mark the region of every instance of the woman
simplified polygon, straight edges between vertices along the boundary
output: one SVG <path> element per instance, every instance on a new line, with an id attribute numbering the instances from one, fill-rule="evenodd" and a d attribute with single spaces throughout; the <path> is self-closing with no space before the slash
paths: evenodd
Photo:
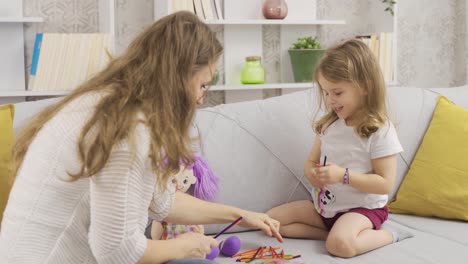
<path id="1" fill-rule="evenodd" d="M 190 164 L 194 161 L 188 130 L 197 107 L 201 103 L 223 49 L 212 31 L 193 14 L 186 12 L 179 12 L 159 20 L 139 35 L 124 54 L 110 62 L 106 69 L 76 89 L 72 94 L 40 113 L 18 138 L 14 150 L 16 178 L 4 216 L 0 238 L 0 259 L 10 263 L 162 263 L 169 261 L 204 257 L 218 243 L 215 239 L 200 234 L 190 233 L 171 240 L 148 240 L 143 236 L 148 217 L 181 224 L 227 223 L 242 215 L 244 226 L 262 229 L 267 235 L 282 239 L 278 232 L 279 223 L 266 215 L 223 205 L 206 202 L 176 191 L 170 179 L 179 169 L 179 163 Z M 189 263 L 205 263 L 206 260 L 194 260 Z"/>

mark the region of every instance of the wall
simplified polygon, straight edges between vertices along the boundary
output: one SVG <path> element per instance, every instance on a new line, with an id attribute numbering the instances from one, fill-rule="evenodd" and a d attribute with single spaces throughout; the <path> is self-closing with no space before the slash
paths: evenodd
<path id="1" fill-rule="evenodd" d="M 466 0 L 414 0 L 408 1 L 398 0 L 398 52 L 397 56 L 398 64 L 397 70 L 399 84 L 406 86 L 431 87 L 444 87 L 461 85 L 466 83 L 468 70 L 466 66 L 467 58 L 466 9 Z M 31 54 L 36 32 L 98 32 L 98 5 L 97 0 L 24 0 L 24 16 L 39 16 L 45 19 L 45 23 L 35 24 L 26 24 L 25 37 L 26 60 L 29 68 L 31 58 Z M 318 17 L 325 19 L 343 19 L 347 21 L 347 26 L 323 26 L 319 32 L 320 36 L 326 46 L 337 40 L 353 36 L 359 33 L 368 33 L 372 24 L 367 23 L 368 17 L 363 15 L 367 12 L 367 1 L 359 0 L 317 0 L 317 7 Z M 116 0 L 117 11 L 116 16 L 117 22 L 116 37 L 117 49 L 123 49 L 136 34 L 153 21 L 153 0 Z M 279 25 L 263 26 L 263 54 L 265 67 L 270 74 L 267 81 L 274 82 L 279 74 L 279 56 L 278 52 L 280 35 Z M 213 105 L 223 102 L 224 92 L 211 92 L 205 105 Z M 212 26 L 221 41 L 223 34 L 222 26 Z M 268 97 L 279 93 L 279 91 L 265 91 L 264 96 Z M 414 15 L 414 10 L 418 10 L 418 15 Z M 381 0 L 368 0 L 379 2 Z M 382 9 L 386 7 L 382 3 Z"/>
<path id="2" fill-rule="evenodd" d="M 400 0 L 398 26 L 400 33 L 398 38 L 399 46 L 398 61 L 399 59 L 398 75 L 401 82 L 406 85 L 424 87 L 443 87 L 464 85 L 467 81 L 466 65 L 467 61 L 467 51 L 466 47 L 468 43 L 465 20 L 467 15 L 466 8 L 466 0 L 448 0 L 443 1 L 433 0 L 416 0 L 406 1 Z M 416 9 L 419 15 L 413 14 Z"/>

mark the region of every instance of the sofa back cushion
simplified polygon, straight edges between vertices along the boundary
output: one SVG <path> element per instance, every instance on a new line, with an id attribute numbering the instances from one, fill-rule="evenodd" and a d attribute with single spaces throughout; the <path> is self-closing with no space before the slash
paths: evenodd
<path id="1" fill-rule="evenodd" d="M 273 207 L 286 202 L 301 199 L 310 199 L 310 184 L 303 176 L 303 164 L 311 148 L 314 138 L 311 125 L 317 105 L 316 89 L 308 90 L 262 100 L 228 104 L 199 110 L 194 124 L 200 134 L 200 151 L 220 178 L 221 189 L 218 201 L 243 208 L 263 212 Z M 439 92 L 445 94 L 450 98 L 464 96 L 462 104 L 468 104 L 468 88 L 462 87 L 430 90 L 410 87 L 392 87 L 388 89 L 389 114 L 397 129 L 398 136 L 405 151 L 398 156 L 398 167 L 396 184 L 389 198 L 393 198 L 399 187 L 417 150 L 430 121 Z M 207 226 L 207 232 L 216 232 L 226 225 Z"/>
<path id="2" fill-rule="evenodd" d="M 468 86 L 459 86 L 461 87 L 427 89 L 411 87 L 392 87 L 388 89 L 389 114 L 396 127 L 400 141 L 403 147 L 404 151 L 399 154 L 396 181 L 393 189 L 389 196 L 390 199 L 393 199 L 403 180 L 429 126 L 437 101 L 438 95 L 444 95 L 456 104 L 464 107 L 468 107 Z"/>
<path id="3" fill-rule="evenodd" d="M 313 136 L 309 121 L 310 117 L 309 104 L 311 96 L 309 92 L 298 93 L 262 100 L 223 105 L 199 110 L 196 117 L 195 124 L 200 135 L 200 152 L 207 160 L 209 164 L 220 178 L 220 190 L 218 201 L 245 209 L 264 212 L 274 206 L 290 201 L 301 199 L 309 199 L 310 195 L 304 186 L 308 186 L 308 182 L 303 176 L 303 162 L 312 144 Z M 206 229 L 207 233 L 215 233 L 226 225 L 207 225 Z M 241 229 L 237 227 L 233 231 Z"/>
<path id="4" fill-rule="evenodd" d="M 464 108 L 454 104 L 445 97 L 441 96 L 438 100 L 430 125 L 426 133 L 408 172 L 403 181 L 394 202 L 390 204 L 391 212 L 424 216 L 434 216 L 442 218 L 463 220 L 468 221 L 468 164 L 466 160 L 468 153 L 468 110 Z"/>
<path id="5" fill-rule="evenodd" d="M 388 107 L 389 117 L 395 125 L 399 139 L 404 151 L 399 154 L 398 159 L 396 180 L 392 191 L 389 196 L 389 200 L 393 199 L 412 161 L 430 121 L 435 105 L 437 94 L 421 88 L 405 87 L 392 87 L 388 89 Z"/>
<path id="6" fill-rule="evenodd" d="M 14 121 L 13 125 L 15 130 L 16 135 L 20 129 L 33 117 L 48 106 L 58 101 L 61 98 L 51 98 L 47 99 L 34 101 L 23 102 L 15 104 L 15 114 Z"/>

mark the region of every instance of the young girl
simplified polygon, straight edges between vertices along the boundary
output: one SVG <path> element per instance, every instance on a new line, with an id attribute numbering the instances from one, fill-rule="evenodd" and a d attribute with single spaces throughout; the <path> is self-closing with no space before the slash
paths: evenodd
<path id="1" fill-rule="evenodd" d="M 176 190 L 171 178 L 179 169 L 181 160 L 184 164 L 192 164 L 194 160 L 189 130 L 198 105 L 202 104 L 207 85 L 212 81 L 217 62 L 222 53 L 222 47 L 209 27 L 191 12 L 176 12 L 157 21 L 139 34 L 122 55 L 114 59 L 98 74 L 75 89 L 72 93 L 42 112 L 23 130 L 14 147 L 14 170 L 16 177 L 1 224 L 0 241 L 0 258 L 2 263 L 123 263 L 189 263 L 184 259 L 194 259 L 190 263 L 208 263 L 204 256 L 219 243 L 213 238 L 197 233 L 187 233 L 170 240 L 147 240 L 144 233 L 148 217 L 180 224 L 228 223 L 242 216 L 242 225 L 263 230 L 268 235 L 282 239 L 277 230 L 278 223 L 266 215 L 225 205 L 207 202 Z"/>
<path id="2" fill-rule="evenodd" d="M 386 245 L 403 238 L 403 234 L 381 229 L 382 224 L 388 217 L 387 199 L 395 181 L 397 154 L 402 151 L 394 126 L 387 117 L 386 106 L 385 85 L 379 65 L 369 48 L 359 40 L 353 39 L 339 44 L 328 50 L 316 68 L 314 75 L 320 89 L 320 106 L 325 105 L 326 114 L 313 125 L 316 133 L 315 141 L 304 166 L 304 173 L 314 188 L 312 201 L 295 201 L 272 209 L 267 213 L 281 222 L 280 232 L 283 236 L 326 240 L 326 247 L 330 254 L 342 257 L 352 257 Z"/>

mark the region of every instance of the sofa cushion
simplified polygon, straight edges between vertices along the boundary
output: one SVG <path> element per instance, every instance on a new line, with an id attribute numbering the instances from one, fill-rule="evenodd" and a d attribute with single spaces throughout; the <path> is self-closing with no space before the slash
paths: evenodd
<path id="1" fill-rule="evenodd" d="M 409 166 L 417 151 L 431 120 L 434 109 L 439 95 L 444 95 L 457 104 L 468 109 L 468 86 L 458 86 L 460 87 L 426 89 L 413 87 L 390 87 L 388 90 L 388 102 L 389 114 L 391 119 L 395 125 L 399 138 L 404 150 L 403 152 L 399 153 L 398 158 L 397 175 L 393 189 L 389 196 L 390 200 L 394 197 L 409 168 Z"/>
<path id="2" fill-rule="evenodd" d="M 408 226 L 397 221 L 389 220 L 398 231 L 411 233 L 415 236 L 396 243 L 385 246 L 362 255 L 347 259 L 331 256 L 326 250 L 324 241 L 300 239 L 291 239 L 285 238 L 284 243 L 279 243 L 273 238 L 264 235 L 261 231 L 253 232 L 252 231 L 232 234 L 224 234 L 217 239 L 221 241 L 232 235 L 238 236 L 241 241 L 241 251 L 257 248 L 260 246 L 279 246 L 289 254 L 300 254 L 301 258 L 295 259 L 287 263 L 328 264 L 372 264 L 376 263 L 383 264 L 408 263 L 415 264 L 442 263 L 461 264 L 465 263 L 468 258 L 468 246 L 448 237 L 438 235 L 428 228 L 428 230 L 420 230 L 420 226 L 426 226 L 426 220 L 430 221 L 431 219 L 421 217 L 417 217 L 420 225 Z M 233 263 L 236 261 L 231 258 L 221 256 L 215 259 L 219 264 L 228 263 Z M 440 230 L 451 227 L 452 221 L 446 220 L 437 227 Z M 461 228 L 466 228 L 467 223 L 462 223 Z M 393 214 L 389 217 L 393 220 Z"/>
<path id="3" fill-rule="evenodd" d="M 61 96 L 56 98 L 51 98 L 42 100 L 23 102 L 15 104 L 15 114 L 13 126 L 16 133 L 33 117 L 48 106 L 49 106 L 61 99 Z"/>
<path id="4" fill-rule="evenodd" d="M 2 105 L 0 108 L 0 175 L 0 223 L 1 223 L 3 214 L 8 198 L 11 186 L 11 161 L 11 152 L 14 141 L 13 121 L 14 113 L 14 105 Z"/>
<path id="5" fill-rule="evenodd" d="M 432 120 L 408 172 L 397 194 L 395 202 L 390 203 L 390 210 L 395 213 L 412 214 L 424 216 L 433 216 L 450 219 L 468 220 L 468 164 L 466 160 L 468 153 L 468 110 L 454 104 L 445 97 L 440 96 Z"/>
<path id="6" fill-rule="evenodd" d="M 230 104 L 201 109 L 197 113 L 195 124 L 201 137 L 201 153 L 220 178 L 221 190 L 218 201 L 252 210 L 265 211 L 274 206 L 290 201 L 301 199 L 310 199 L 309 191 L 310 185 L 303 175 L 303 163 L 311 147 L 315 136 L 311 127 L 317 105 L 316 88 L 267 99 Z M 468 87 L 459 87 L 430 90 L 412 87 L 390 87 L 388 91 L 390 116 L 396 127 L 399 138 L 404 150 L 398 157 L 397 180 L 389 198 L 393 197 L 398 189 L 420 144 L 430 122 L 438 94 L 443 93 L 461 105 L 468 104 Z M 208 227 L 207 231 L 217 233 L 223 226 Z"/>
<path id="7" fill-rule="evenodd" d="M 463 245 L 468 247 L 468 223 L 463 221 L 457 221 L 438 218 L 433 218 L 411 215 L 395 214 L 391 213 L 389 217 L 390 220 L 399 224 L 418 231 L 428 233 Z"/>
<path id="8" fill-rule="evenodd" d="M 218 201 L 224 203 L 246 209 L 264 212 L 273 207 L 289 201 L 301 199 L 311 199 L 308 191 L 309 183 L 303 175 L 303 163 L 311 147 L 314 135 L 310 125 L 310 91 L 306 91 L 262 100 L 223 105 L 199 110 L 195 122 L 201 138 L 200 150 L 214 171 L 220 178 L 220 189 Z M 207 225 L 206 229 L 207 233 L 215 233 L 222 229 L 225 225 Z M 241 229 L 236 226 L 233 231 Z"/>

